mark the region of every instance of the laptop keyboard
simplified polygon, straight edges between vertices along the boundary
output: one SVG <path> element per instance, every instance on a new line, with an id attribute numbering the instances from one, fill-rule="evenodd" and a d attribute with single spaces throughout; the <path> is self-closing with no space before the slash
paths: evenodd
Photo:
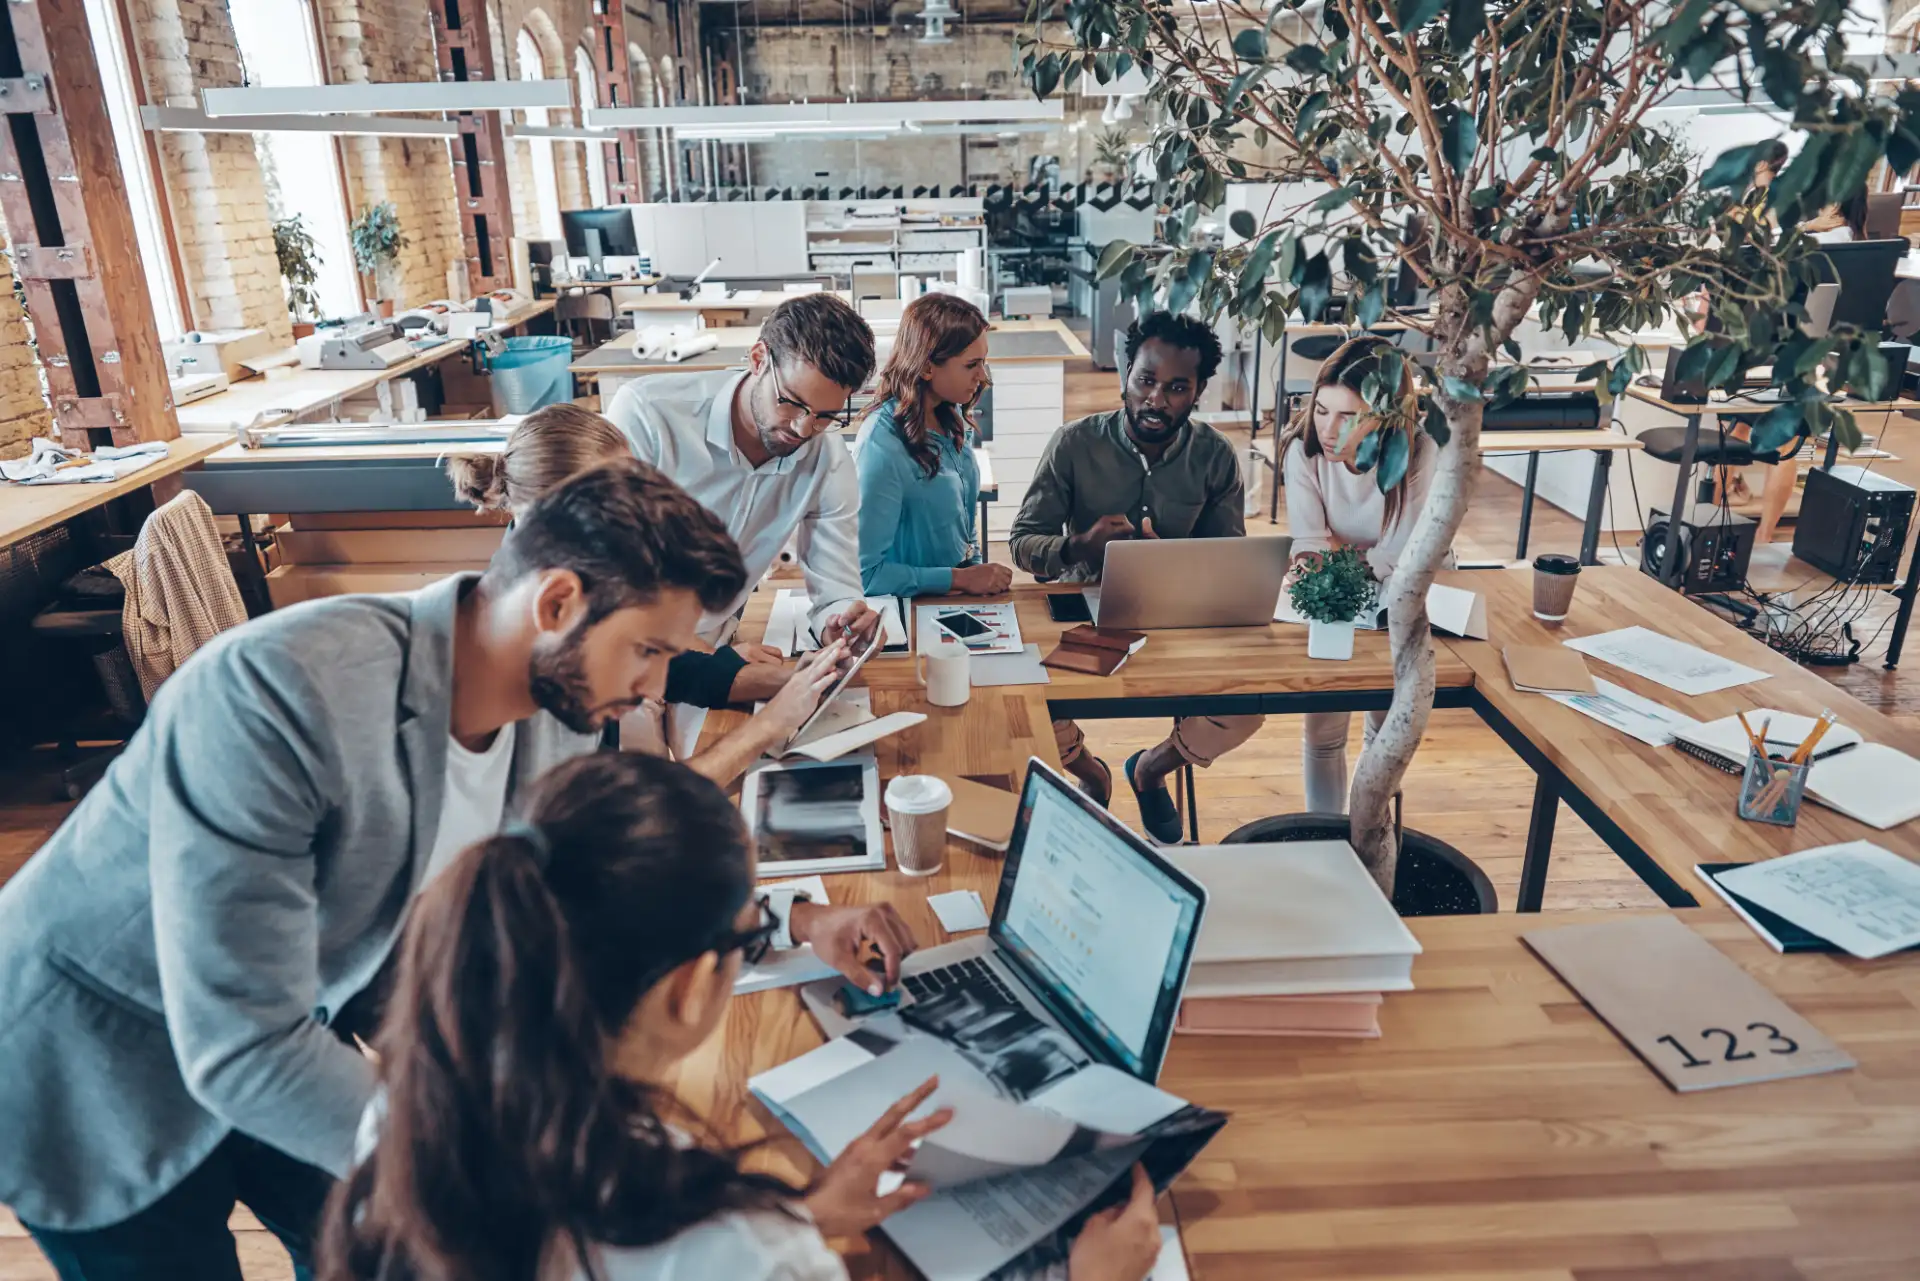
<path id="1" fill-rule="evenodd" d="M 974 957 L 943 967 L 903 977 L 901 986 L 916 1000 L 929 999 L 950 988 L 962 986 L 992 992 L 1008 1004 L 1016 1006 L 1020 1003 L 998 974 L 980 958 Z"/>

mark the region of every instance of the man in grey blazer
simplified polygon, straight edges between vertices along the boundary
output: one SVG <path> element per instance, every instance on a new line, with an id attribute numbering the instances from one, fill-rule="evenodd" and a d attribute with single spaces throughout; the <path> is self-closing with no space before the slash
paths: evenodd
<path id="1" fill-rule="evenodd" d="M 663 689 L 667 662 L 691 642 L 702 610 L 728 607 L 746 587 L 742 558 L 720 522 L 652 468 L 624 461 L 576 477 L 525 513 L 485 575 L 460 575 L 410 595 L 338 597 L 280 611 L 219 636 L 158 690 L 147 719 L 102 781 L 0 895 L 0 1191 L 66 1280 L 239 1279 L 228 1213 L 243 1201 L 287 1244 L 301 1276 L 322 1200 L 351 1160 L 355 1129 L 375 1081 L 365 1057 L 331 1024 L 382 968 L 418 889 L 461 848 L 495 829 L 513 797 L 547 767 L 596 747 L 600 728 Z M 850 974 L 861 975 L 860 938 L 904 933 L 891 912 L 814 907 L 787 928 Z"/>

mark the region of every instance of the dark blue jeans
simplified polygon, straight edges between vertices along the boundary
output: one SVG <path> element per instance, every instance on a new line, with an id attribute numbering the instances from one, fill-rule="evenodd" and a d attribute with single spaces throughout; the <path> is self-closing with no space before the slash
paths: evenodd
<path id="1" fill-rule="evenodd" d="M 237 1249 L 227 1221 L 236 1202 L 243 1204 L 281 1241 L 293 1259 L 296 1281 L 312 1281 L 312 1257 L 323 1205 L 335 1181 L 329 1174 L 237 1133 L 228 1137 L 196 1170 L 154 1204 L 120 1223 L 89 1231 L 65 1232 L 24 1225 L 64 1281 L 241 1281 Z"/>

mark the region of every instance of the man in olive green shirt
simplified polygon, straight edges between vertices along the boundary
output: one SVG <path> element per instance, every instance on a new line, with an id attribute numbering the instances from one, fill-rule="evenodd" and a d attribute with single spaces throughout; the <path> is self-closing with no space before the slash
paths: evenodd
<path id="1" fill-rule="evenodd" d="M 1213 330 L 1193 318 L 1156 311 L 1128 328 L 1125 345 L 1127 368 L 1121 409 L 1067 423 L 1050 441 L 1012 527 L 1010 545 L 1015 564 L 1040 578 L 1084 582 L 1098 581 L 1107 543 L 1116 539 L 1244 536 L 1244 482 L 1233 446 L 1219 431 L 1189 418 L 1222 356 Z M 1178 717 L 1169 739 L 1128 759 L 1125 768 L 1149 835 L 1166 844 L 1180 840 L 1181 820 L 1164 780 L 1184 762 L 1204 767 L 1253 736 L 1264 720 L 1260 715 Z M 1111 799 L 1111 771 L 1085 748 L 1083 734 L 1071 720 L 1053 723 L 1062 763 L 1103 806 Z"/>

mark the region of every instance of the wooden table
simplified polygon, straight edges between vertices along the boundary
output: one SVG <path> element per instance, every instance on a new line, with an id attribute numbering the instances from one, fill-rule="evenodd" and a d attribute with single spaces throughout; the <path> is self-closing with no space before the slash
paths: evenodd
<path id="1" fill-rule="evenodd" d="M 225 391 L 178 408 L 177 415 L 183 431 L 226 431 L 245 426 L 272 427 L 294 422 L 323 410 L 334 410 L 343 401 L 371 390 L 381 383 L 421 371 L 467 351 L 471 345 L 468 339 L 442 341 L 391 367 L 378 370 L 325 370 L 296 368 L 235 383 Z M 555 299 L 543 299 L 512 314 L 500 327 L 504 333 L 555 310 Z"/>
<path id="2" fill-rule="evenodd" d="M 1610 566 L 1582 571 L 1567 624 L 1551 630 L 1531 616 L 1531 569 L 1461 571 L 1448 579 L 1481 592 L 1488 602 L 1489 641 L 1439 641 L 1473 669 L 1475 709 L 1534 767 L 1539 779 L 1518 898 L 1523 909 L 1539 903 L 1548 872 L 1556 802 L 1564 799 L 1665 901 L 1684 904 L 1698 880 L 1691 868 L 1704 861 L 1749 861 L 1842 841 L 1865 839 L 1920 860 L 1920 826 L 1909 824 L 1882 832 L 1807 800 L 1793 829 L 1746 822 L 1734 810 L 1740 780 L 1670 748 L 1652 748 L 1542 696 L 1516 692 L 1504 672 L 1502 644 L 1549 644 L 1639 624 L 1770 674 L 1768 680 L 1691 698 L 1606 664 L 1592 663 L 1595 674 L 1702 722 L 1763 705 L 1815 717 L 1826 707 L 1868 739 L 1920 756 L 1920 733 L 1906 728 L 1633 568 Z"/>
<path id="3" fill-rule="evenodd" d="M 1679 914 L 1858 1059 L 1855 1072 L 1682 1096 L 1671 1091 L 1517 940 L 1523 931 L 1612 916 L 1608 912 L 1410 920 L 1425 949 L 1414 968 L 1414 991 L 1387 997 L 1379 1041 L 1177 1037 L 1160 1081 L 1172 1092 L 1232 1114 L 1232 1121 L 1175 1187 L 1171 1198 L 1198 1281 L 1295 1277 L 1717 1280 L 1909 1277 L 1920 1254 L 1920 959 L 1910 954 L 1871 963 L 1820 955 L 1778 956 L 1718 905 Z M 1047 701 L 1069 685 L 980 688 L 962 709 L 928 708 L 904 659 L 876 659 L 864 670 L 877 712 L 925 710 L 930 721 L 879 743 L 880 772 L 948 771 L 1015 782 L 1028 755 L 1055 763 Z M 822 1038 L 790 989 L 734 1000 L 722 1029 L 669 1083 L 733 1142 L 772 1138 L 763 1159 L 787 1177 L 806 1178 L 813 1163 L 745 1092 L 745 1079 L 817 1046 Z M 925 896 L 971 888 L 992 904 L 1001 862 L 953 840 L 943 872 L 921 880 L 894 871 L 826 877 L 833 903 L 892 902 L 925 945 L 944 940 Z M 878 1238 L 840 1243 L 856 1277 L 912 1277 L 912 1270 Z M 1182 663 L 1145 664 L 1151 651 L 1199 644 L 1180 633 L 1158 633 L 1127 666 L 1186 689 Z M 1571 738 L 1613 734 L 1584 722 L 1541 729 Z M 1678 599 L 1652 583 L 1648 599 L 1621 588 L 1634 609 Z M 1581 609 L 1609 603 L 1601 594 L 1583 575 Z M 708 735 L 738 724 L 737 713 L 709 716 Z M 1662 838 L 1682 851 L 1696 837 L 1683 830 Z M 1026 630 L 1032 593 L 1016 592 Z M 1246 685 L 1263 689 L 1271 677 L 1249 672 Z M 1475 666 L 1480 690 L 1495 682 Z"/>
<path id="4" fill-rule="evenodd" d="M 179 474 L 230 443 L 230 437 L 216 434 L 189 434 L 168 442 L 167 457 L 113 482 L 52 485 L 23 485 L 0 482 L 0 548 L 7 547 L 123 496 Z"/>

